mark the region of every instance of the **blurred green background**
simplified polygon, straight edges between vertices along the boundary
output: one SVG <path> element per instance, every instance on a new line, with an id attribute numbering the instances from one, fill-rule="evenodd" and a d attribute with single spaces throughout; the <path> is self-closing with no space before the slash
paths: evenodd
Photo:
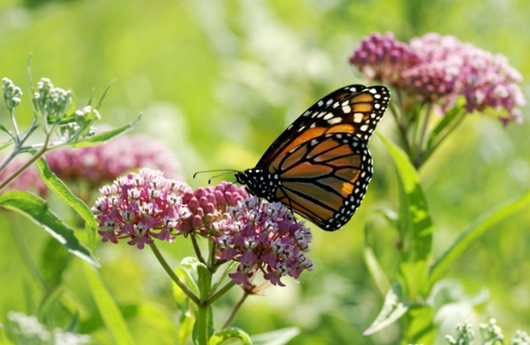
<path id="1" fill-rule="evenodd" d="M 521 0 L 420 1 L 376 0 L 349 1 L 339 0 L 212 1 L 112 0 L 15 1 L 1 0 L 0 5 L 0 73 L 26 89 L 26 60 L 32 52 L 34 78 L 49 77 L 55 85 L 74 89 L 79 99 L 87 100 L 93 87 L 101 92 L 110 80 L 116 79 L 102 109 L 103 122 L 118 126 L 132 120 L 140 111 L 145 115 L 135 132 L 153 136 L 171 146 L 180 162 L 191 186 L 206 186 L 207 178 L 190 179 L 196 170 L 223 168 L 250 168 L 280 132 L 318 98 L 341 86 L 364 81 L 348 63 L 348 57 L 362 37 L 374 31 L 391 31 L 402 41 L 429 32 L 448 34 L 487 50 L 506 55 L 512 65 L 524 75 L 523 91 L 530 100 L 530 22 L 530 2 Z M 364 224 L 379 207 L 397 208 L 394 165 L 381 142 L 375 136 L 370 144 L 376 172 L 363 205 L 350 223 L 340 231 L 331 234 L 315 229 L 311 255 L 317 270 L 302 275 L 300 282 L 288 281 L 287 287 L 269 288 L 263 297 L 251 297 L 235 319 L 235 325 L 253 334 L 296 325 L 303 331 L 291 344 L 397 344 L 398 329 L 392 326 L 369 338 L 361 335 L 377 315 L 383 300 L 363 264 Z M 495 119 L 472 114 L 420 173 L 435 225 L 434 255 L 439 254 L 464 227 L 489 209 L 530 188 L 530 127 L 527 122 L 504 127 Z M 528 257 L 530 212 L 523 212 L 491 229 L 453 266 L 448 277 L 462 282 L 468 296 L 488 288 L 489 300 L 471 312 L 464 309 L 447 331 L 465 319 L 485 321 L 493 315 L 510 335 L 517 327 L 530 331 L 530 261 Z M 149 251 L 140 251 L 126 245 L 98 244 L 101 273 L 109 290 L 126 312 L 131 329 L 139 344 L 174 344 L 178 317 L 169 281 Z M 25 268 L 8 227 L 15 223 L 35 259 L 45 266 L 42 255 L 49 236 L 26 220 L 1 213 L 0 218 L 0 321 L 10 310 L 26 311 L 42 297 L 42 290 Z M 64 278 L 73 302 L 80 310 L 81 333 L 91 333 L 95 343 L 109 343 L 88 288 L 79 259 L 74 259 Z M 397 257 L 392 229 L 379 222 L 370 235 L 377 254 L 393 281 Z M 191 252 L 188 242 L 162 246 L 175 264 Z M 217 322 L 224 320 L 241 292 L 234 290 L 216 309 Z M 394 122 L 388 115 L 381 123 L 378 130 L 392 139 L 395 134 Z M 18 113 L 23 127 L 32 121 L 27 97 Z M 65 328 L 68 322 L 59 312 L 54 324 Z M 529 110 L 525 107 L 523 117 L 529 121 Z M 7 114 L 2 111 L 0 121 L 5 122 Z"/>

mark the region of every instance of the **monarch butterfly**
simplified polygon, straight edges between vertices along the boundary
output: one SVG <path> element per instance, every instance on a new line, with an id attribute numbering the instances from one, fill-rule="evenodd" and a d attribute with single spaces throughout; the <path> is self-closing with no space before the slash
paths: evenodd
<path id="1" fill-rule="evenodd" d="M 367 143 L 377 124 L 383 115 L 390 100 L 389 90 L 383 86 L 350 85 L 334 91 L 317 102 L 306 111 L 277 138 L 264 154 L 255 167 L 235 174 L 236 181 L 245 186 L 249 193 L 272 202 L 280 202 L 326 231 L 336 231 L 349 221 L 361 203 L 373 173 L 372 159 L 367 147 Z"/>

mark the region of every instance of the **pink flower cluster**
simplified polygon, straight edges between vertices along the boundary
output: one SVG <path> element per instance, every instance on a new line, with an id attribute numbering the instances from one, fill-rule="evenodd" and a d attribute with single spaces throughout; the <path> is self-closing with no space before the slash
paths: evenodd
<path id="1" fill-rule="evenodd" d="M 265 203 L 256 197 L 249 197 L 244 189 L 224 181 L 215 187 L 201 188 L 193 191 L 186 184 L 164 178 L 161 172 L 144 168 L 137 174 L 133 173 L 115 180 L 113 184 L 102 187 L 100 191 L 102 195 L 96 202 L 92 209 L 99 223 L 100 231 L 103 241 L 117 243 L 119 239 L 129 239 L 128 244 L 137 246 L 140 250 L 147 244 L 153 243 L 155 238 L 172 242 L 177 234 L 186 235 L 193 232 L 217 244 L 216 256 L 220 263 L 235 261 L 239 263 L 235 272 L 228 275 L 238 284 L 251 287 L 251 280 L 258 272 L 262 272 L 265 279 L 276 285 L 284 286 L 280 279 L 287 275 L 297 279 L 304 270 L 314 270 L 313 262 L 306 256 L 312 237 L 310 230 L 301 222 L 297 222 L 289 210 L 280 203 Z"/>
<path id="2" fill-rule="evenodd" d="M 212 224 L 219 234 L 213 238 L 219 247 L 219 259 L 227 261 L 234 260 L 239 262 L 235 273 L 228 274 L 237 284 L 251 286 L 250 280 L 260 271 L 264 274 L 264 278 L 275 285 L 285 286 L 280 279 L 287 275 L 297 279 L 303 270 L 313 270 L 314 266 L 311 260 L 306 256 L 312 237 L 311 231 L 300 222 L 296 222 L 290 211 L 280 203 L 263 203 L 255 196 L 238 202 L 238 206 L 230 207 L 227 218 Z"/>
<path id="3" fill-rule="evenodd" d="M 384 82 L 397 87 L 403 85 L 402 72 L 418 64 L 420 61 L 419 57 L 404 43 L 397 41 L 392 33 L 388 32 L 384 36 L 379 33 L 375 33 L 370 36 L 365 38 L 350 57 L 350 62 L 354 65 L 371 80 Z"/>
<path id="4" fill-rule="evenodd" d="M 110 142 L 102 145 L 53 151 L 45 155 L 51 169 L 60 178 L 64 180 L 83 180 L 87 182 L 93 187 L 98 187 L 117 178 L 117 177 L 140 167 L 147 167 L 162 170 L 166 176 L 173 178 L 181 178 L 179 165 L 170 149 L 165 145 L 151 138 L 137 135 L 135 136 L 121 136 Z"/>
<path id="5" fill-rule="evenodd" d="M 178 232 L 179 224 L 190 215 L 187 207 L 182 204 L 182 194 L 192 191 L 190 187 L 184 183 L 174 180 L 166 179 L 161 171 L 142 168 L 138 174 L 134 173 L 119 178 L 112 184 L 103 186 L 100 190 L 102 196 L 97 199 L 92 210 L 96 215 L 100 229 L 99 233 L 103 238 L 103 242 L 110 241 L 117 244 L 118 239 L 130 239 L 127 243 L 131 245 L 136 245 L 139 249 L 143 249 L 145 244 L 152 244 L 154 238 L 171 242 Z"/>
<path id="6" fill-rule="evenodd" d="M 453 106 L 459 96 L 465 97 L 467 112 L 493 110 L 503 116 L 503 120 L 521 120 L 520 113 L 516 107 L 525 105 L 525 100 L 518 85 L 522 80 L 521 74 L 510 65 L 505 57 L 482 50 L 468 43 L 463 43 L 452 36 L 443 36 L 433 33 L 411 40 L 409 44 L 397 41 L 391 33 L 384 34 L 375 33 L 361 41 L 349 60 L 371 80 L 390 84 L 431 102 L 438 101 L 445 107 Z"/>
<path id="7" fill-rule="evenodd" d="M 46 196 L 47 188 L 42 180 L 38 171 L 35 167 L 31 166 L 25 170 L 6 187 L 6 190 L 22 190 L 34 192 L 43 197 Z M 0 172 L 0 181 L 3 181 L 9 177 L 29 159 L 29 156 L 17 156 L 6 166 L 4 170 Z"/>
<path id="8" fill-rule="evenodd" d="M 207 236 L 211 233 L 213 223 L 223 218 L 228 211 L 228 207 L 237 205 L 238 202 L 249 196 L 243 187 L 239 187 L 232 183 L 224 181 L 214 187 L 199 188 L 194 191 L 186 192 L 182 197 L 184 206 L 187 206 L 191 214 L 189 218 L 182 221 L 180 231 L 185 234 L 189 233 L 193 231 L 197 231 L 202 235 Z"/>

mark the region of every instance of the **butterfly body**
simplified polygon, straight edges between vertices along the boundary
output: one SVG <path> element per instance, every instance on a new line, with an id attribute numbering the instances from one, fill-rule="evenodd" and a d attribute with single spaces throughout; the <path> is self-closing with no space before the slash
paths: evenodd
<path id="1" fill-rule="evenodd" d="M 373 173 L 371 156 L 366 143 L 387 106 L 390 96 L 387 88 L 382 86 L 368 87 L 360 85 L 351 85 L 333 92 L 316 103 L 298 118 L 269 148 L 254 168 L 239 172 L 235 176 L 239 183 L 245 185 L 249 193 L 264 198 L 270 202 L 281 202 L 325 230 L 332 231 L 339 229 L 349 221 L 361 203 Z"/>

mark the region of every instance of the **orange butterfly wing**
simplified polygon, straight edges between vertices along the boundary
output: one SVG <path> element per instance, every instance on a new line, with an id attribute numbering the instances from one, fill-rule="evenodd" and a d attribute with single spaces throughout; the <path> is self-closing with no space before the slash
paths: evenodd
<path id="1" fill-rule="evenodd" d="M 332 231 L 342 227 L 353 215 L 360 204 L 366 192 L 367 187 L 372 175 L 372 166 L 370 153 L 363 141 L 351 133 L 330 133 L 312 139 L 292 149 L 284 155 L 276 158 L 271 165 L 278 168 L 270 174 L 277 174 L 281 183 L 276 191 L 275 198 L 290 207 L 295 211 L 325 230 Z"/>

